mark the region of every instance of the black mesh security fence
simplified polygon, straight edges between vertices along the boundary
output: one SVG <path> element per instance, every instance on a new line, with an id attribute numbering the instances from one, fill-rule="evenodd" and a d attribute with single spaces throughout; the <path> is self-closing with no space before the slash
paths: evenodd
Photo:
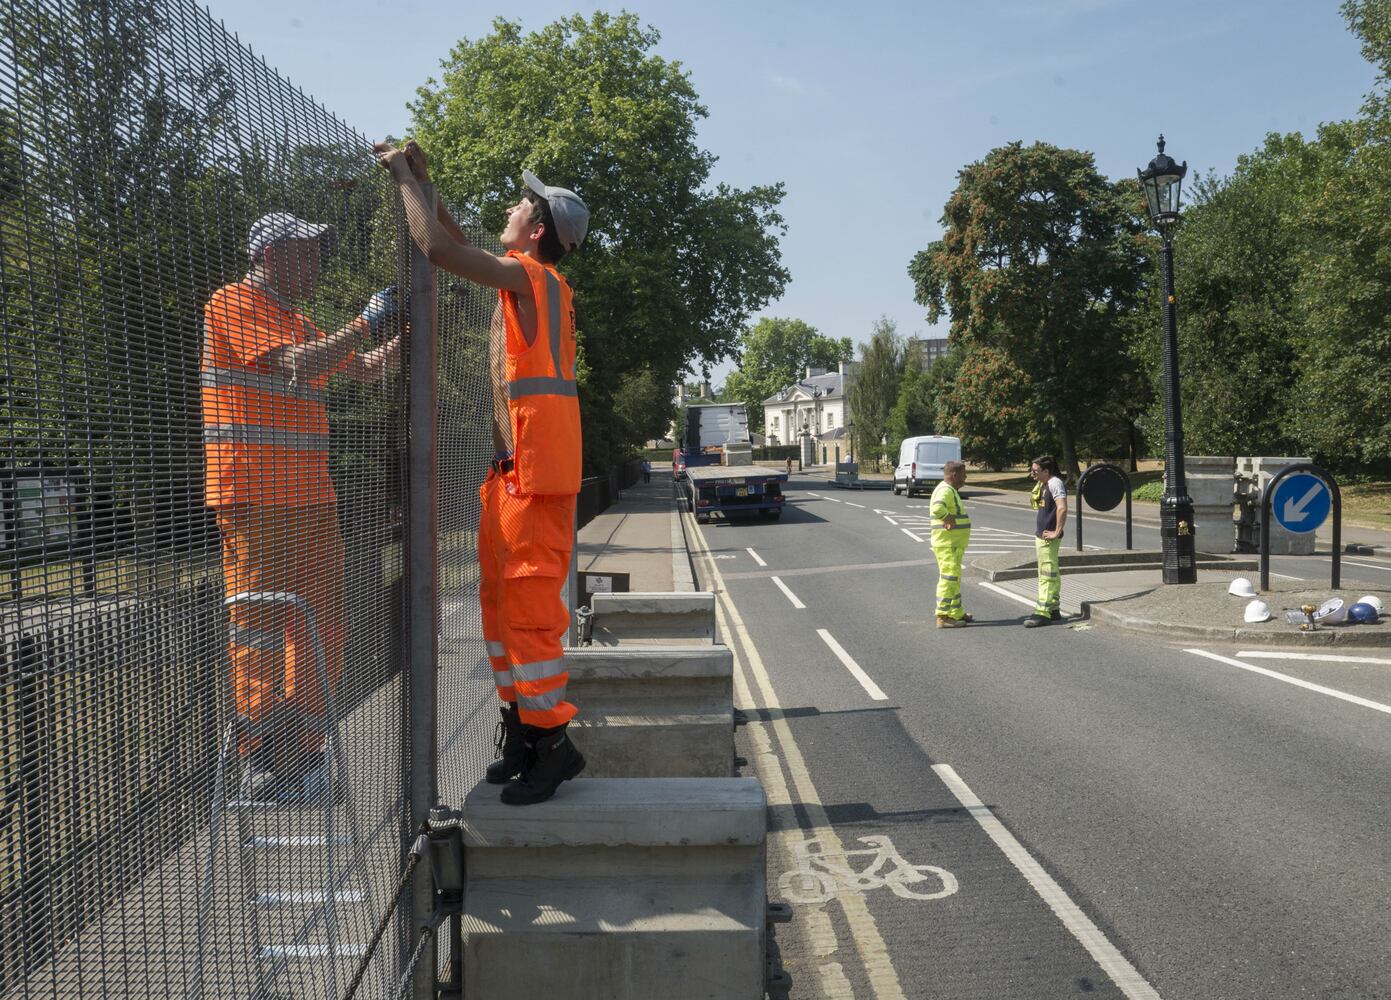
<path id="1" fill-rule="evenodd" d="M 393 184 L 371 159 L 369 142 L 263 64 L 200 7 L 177 0 L 0 0 L 0 732 L 0 997 L 338 997 L 366 959 L 362 996 L 396 996 L 412 943 L 401 914 L 373 950 L 373 931 L 390 904 L 412 837 L 410 782 L 435 780 L 410 756 L 405 583 L 405 330 L 410 249 Z M 489 458 L 486 326 L 492 299 L 473 289 L 440 290 L 440 754 L 462 775 L 476 775 L 490 746 L 489 677 L 476 611 L 476 490 Z"/>
<path id="2" fill-rule="evenodd" d="M 493 757 L 493 732 L 499 719 L 492 670 L 487 656 L 480 616 L 478 530 L 481 508 L 480 490 L 493 452 L 491 429 L 493 410 L 489 365 L 489 330 L 498 295 L 492 290 L 441 274 L 439 293 L 439 368 L 438 391 L 439 481 L 443 484 L 438 501 L 440 637 L 439 654 L 439 774 L 441 799 L 460 804 Z M 464 230 L 473 244 L 501 251 L 494 236 L 474 226 Z"/>

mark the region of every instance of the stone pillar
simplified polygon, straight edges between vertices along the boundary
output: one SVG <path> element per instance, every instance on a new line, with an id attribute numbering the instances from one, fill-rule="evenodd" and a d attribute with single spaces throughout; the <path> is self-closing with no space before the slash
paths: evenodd
<path id="1" fill-rule="evenodd" d="M 1237 473 L 1256 480 L 1263 496 L 1271 479 L 1283 468 L 1291 464 L 1312 462 L 1310 457 L 1237 457 Z M 1311 555 L 1315 551 L 1315 532 L 1292 533 L 1283 528 L 1276 519 L 1272 518 L 1269 534 L 1270 553 L 1281 555 Z M 1258 505 L 1257 514 L 1259 530 L 1260 507 Z"/>
<path id="2" fill-rule="evenodd" d="M 1232 456 L 1190 456 L 1185 457 L 1187 485 L 1194 504 L 1195 552 L 1226 554 L 1233 551 L 1235 539 L 1233 524 L 1233 495 L 1236 459 Z"/>

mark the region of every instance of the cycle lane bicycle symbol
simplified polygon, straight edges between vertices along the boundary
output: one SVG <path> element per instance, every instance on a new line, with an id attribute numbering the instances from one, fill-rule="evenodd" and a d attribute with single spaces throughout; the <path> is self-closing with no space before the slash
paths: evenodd
<path id="1" fill-rule="evenodd" d="M 899 853 L 887 836 L 875 835 L 856 838 L 867 847 L 859 850 L 847 850 L 838 855 L 823 852 L 820 838 L 812 837 L 793 846 L 796 867 L 779 877 L 779 888 L 784 898 L 795 904 L 813 905 L 827 902 L 846 891 L 861 893 L 886 886 L 899 898 L 922 900 L 940 899 L 956 893 L 959 887 L 957 880 L 948 870 L 935 866 L 910 864 Z M 857 872 L 852 865 L 851 858 L 870 858 L 868 864 Z M 930 891 L 919 891 L 915 887 Z"/>

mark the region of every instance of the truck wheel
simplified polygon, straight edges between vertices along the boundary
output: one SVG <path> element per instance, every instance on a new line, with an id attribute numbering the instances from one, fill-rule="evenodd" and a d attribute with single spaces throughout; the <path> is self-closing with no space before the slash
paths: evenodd
<path id="1" fill-rule="evenodd" d="M 892 485 L 892 491 L 895 496 L 901 495 L 900 489 L 896 482 Z"/>

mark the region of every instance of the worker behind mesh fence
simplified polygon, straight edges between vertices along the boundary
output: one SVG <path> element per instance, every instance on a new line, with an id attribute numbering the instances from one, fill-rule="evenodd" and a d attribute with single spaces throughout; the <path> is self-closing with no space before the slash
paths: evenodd
<path id="1" fill-rule="evenodd" d="M 394 288 L 375 293 L 359 317 L 334 333 L 323 335 L 294 305 L 314 293 L 333 230 L 286 213 L 271 213 L 254 223 L 247 242 L 251 265 L 247 277 L 218 289 L 205 306 L 201 391 L 207 504 L 215 511 L 222 538 L 225 593 L 229 602 L 231 683 L 240 729 L 238 749 L 245 761 L 243 794 L 292 802 L 325 792 L 328 774 L 322 753 L 327 721 L 324 686 L 338 683 L 347 631 L 343 544 L 329 469 L 329 429 L 324 393 L 329 377 L 338 371 L 365 383 L 379 380 L 398 363 L 399 335 L 361 354 L 357 350 L 376 340 L 398 310 Z"/>
<path id="2" fill-rule="evenodd" d="M 429 180 L 424 156 L 413 142 L 402 150 L 380 143 L 377 156 L 400 186 L 413 239 L 432 264 L 499 292 L 490 334 L 494 453 L 491 470 L 481 490 L 482 508 L 479 536 L 482 625 L 497 690 L 503 702 L 499 759 L 487 769 L 486 781 L 503 785 L 501 800 L 515 806 L 548 800 L 562 782 L 578 775 L 586 763 L 565 730 L 578 709 L 565 698 L 568 675 L 564 664 L 562 638 L 569 628 L 569 611 L 562 597 L 573 549 L 575 508 L 582 470 L 581 428 L 575 376 L 576 346 L 571 288 L 555 266 L 585 238 L 590 213 L 575 192 L 545 185 L 531 172 L 523 170 L 524 190 L 510 210 L 500 240 L 508 253 L 499 257 L 471 245 L 441 202 L 433 209 L 419 186 Z"/>
<path id="3" fill-rule="evenodd" d="M 936 615 L 936 628 L 956 628 L 965 626 L 975 619 L 964 611 L 961 593 L 962 560 L 970 539 L 970 522 L 958 489 L 966 482 L 966 468 L 964 462 L 953 460 L 943 465 L 944 480 L 934 489 L 930 504 L 932 534 L 931 541 L 938 568 Z"/>

